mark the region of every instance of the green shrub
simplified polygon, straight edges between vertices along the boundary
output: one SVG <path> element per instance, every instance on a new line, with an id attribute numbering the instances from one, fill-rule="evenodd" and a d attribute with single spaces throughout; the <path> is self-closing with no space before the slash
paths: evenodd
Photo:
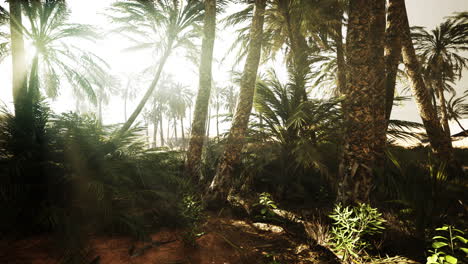
<path id="1" fill-rule="evenodd" d="M 458 260 L 468 257 L 468 249 L 466 245 L 468 241 L 464 236 L 464 232 L 449 225 L 444 225 L 443 227 L 434 229 L 440 233 L 440 234 L 433 237 L 432 240 L 432 249 L 428 251 L 431 255 L 427 257 L 427 261 L 426 264 L 454 264 L 458 263 Z"/>
<path id="2" fill-rule="evenodd" d="M 180 214 L 182 218 L 184 227 L 188 229 L 184 234 L 183 239 L 186 244 L 193 246 L 195 245 L 195 240 L 204 234 L 200 227 L 200 223 L 203 216 L 202 212 L 203 208 L 200 201 L 196 199 L 196 197 L 192 195 L 185 195 L 182 200 L 180 206 Z"/>
<path id="3" fill-rule="evenodd" d="M 380 213 L 374 208 L 367 204 L 360 204 L 354 207 L 343 207 L 340 203 L 335 206 L 333 213 L 329 216 L 335 221 L 332 225 L 331 234 L 332 243 L 334 251 L 341 255 L 343 260 L 346 262 L 352 259 L 358 259 L 360 258 L 359 254 L 369 247 L 370 243 L 365 239 L 370 236 L 381 233 L 384 228 L 383 224 L 385 221 Z"/>

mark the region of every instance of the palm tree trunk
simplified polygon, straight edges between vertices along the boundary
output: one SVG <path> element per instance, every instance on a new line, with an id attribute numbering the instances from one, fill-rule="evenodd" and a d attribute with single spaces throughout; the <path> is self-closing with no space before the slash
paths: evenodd
<path id="1" fill-rule="evenodd" d="M 206 121 L 208 112 L 212 78 L 212 65 L 216 23 L 216 0 L 205 0 L 205 13 L 202 46 L 199 81 L 199 90 L 197 96 L 193 120 L 193 124 L 191 121 L 191 133 L 189 147 L 187 153 L 186 174 L 195 179 L 199 178 L 198 169 L 200 165 L 203 146 L 206 130 Z"/>
<path id="2" fill-rule="evenodd" d="M 185 137 L 184 126 L 183 122 L 184 124 L 184 119 L 182 115 L 180 118 L 181 128 L 182 144 L 183 148 L 185 144 Z"/>
<path id="3" fill-rule="evenodd" d="M 19 101 L 26 99 L 27 91 L 27 73 L 26 58 L 25 54 L 23 34 L 22 29 L 22 21 L 21 0 L 9 0 L 10 18 L 11 46 L 12 68 L 12 87 L 13 99 L 15 110 L 15 114 L 18 115 L 18 110 L 21 106 L 22 102 Z"/>
<path id="4" fill-rule="evenodd" d="M 219 97 L 218 99 L 216 109 L 216 125 L 217 137 L 219 141 L 220 132 L 219 131 Z"/>
<path id="5" fill-rule="evenodd" d="M 129 84 L 130 80 L 127 84 L 127 86 L 124 93 L 124 121 L 128 120 L 127 119 L 127 104 L 128 96 Z"/>
<path id="6" fill-rule="evenodd" d="M 161 57 L 156 74 L 152 82 L 137 107 L 129 118 L 119 131 L 116 136 L 116 138 L 120 138 L 131 126 L 134 122 L 143 109 L 146 103 L 149 99 L 153 93 L 156 86 L 159 80 L 164 66 L 172 50 L 173 39 L 168 39 L 168 45 L 166 49 Z"/>
<path id="7" fill-rule="evenodd" d="M 439 100 L 440 107 L 441 111 L 441 121 L 444 131 L 449 138 L 451 137 L 451 134 L 449 125 L 448 120 L 448 116 L 444 91 L 444 84 L 443 77 L 442 75 L 438 83 L 437 89 Z"/>
<path id="8" fill-rule="evenodd" d="M 373 115 L 373 100 L 371 63 L 372 54 L 369 43 L 370 34 L 371 6 L 371 0 L 350 0 L 346 55 L 347 59 L 347 87 L 345 93 L 345 99 L 342 104 L 345 124 L 345 144 L 343 154 L 343 158 L 340 165 L 340 182 L 338 188 L 338 200 L 345 203 L 354 202 L 368 202 L 373 182 L 371 170 L 374 164 L 373 145 L 374 136 Z"/>
<path id="9" fill-rule="evenodd" d="M 175 143 L 177 143 L 178 138 L 177 131 L 177 120 L 176 116 L 174 116 L 173 121 L 174 121 L 173 126 L 175 139 Z"/>
<path id="10" fill-rule="evenodd" d="M 210 140 L 209 139 L 210 132 L 211 120 L 211 108 L 209 108 L 208 111 L 208 116 L 206 132 L 206 139 Z"/>
<path id="11" fill-rule="evenodd" d="M 157 137 L 158 125 L 158 121 L 159 120 L 155 119 L 153 121 L 153 148 L 156 148 L 157 146 Z"/>
<path id="12" fill-rule="evenodd" d="M 283 1 L 284 5 L 282 7 L 284 16 L 286 20 L 288 33 L 288 37 L 290 41 L 290 60 L 292 60 L 292 69 L 291 73 L 297 90 L 296 92 L 301 93 L 301 97 L 303 101 L 307 101 L 306 80 L 306 76 L 309 71 L 308 55 L 307 53 L 308 47 L 306 39 L 303 35 L 300 30 L 300 25 L 299 21 L 294 20 L 295 16 L 291 16 L 291 8 L 288 1 Z"/>
<path id="13" fill-rule="evenodd" d="M 339 94 L 344 94 L 346 87 L 346 64 L 343 45 L 343 40 L 342 25 L 341 23 L 337 25 L 336 26 L 335 30 L 336 35 L 332 35 L 334 36 L 334 41 L 336 46 L 337 66 L 337 86 Z M 342 15 L 342 12 L 340 12 L 340 19 Z"/>
<path id="14" fill-rule="evenodd" d="M 405 67 L 411 83 L 412 92 L 419 111 L 419 113 L 425 127 L 429 140 L 431 146 L 437 157 L 451 166 L 455 166 L 453 152 L 451 144 L 451 139 L 446 135 L 441 126 L 435 109 L 431 102 L 431 96 L 424 82 L 421 72 L 421 68 L 415 52 L 411 37 L 408 19 L 404 0 L 391 0 L 401 6 L 400 10 L 402 19 L 402 26 L 400 30 L 401 34 L 402 50 L 402 54 Z"/>
<path id="15" fill-rule="evenodd" d="M 101 95 L 98 101 L 98 117 L 99 123 L 102 127 L 102 102 Z"/>
<path id="16" fill-rule="evenodd" d="M 167 118 L 167 131 L 166 136 L 167 142 L 169 145 L 170 139 L 170 118 Z"/>
<path id="17" fill-rule="evenodd" d="M 40 97 L 39 86 L 39 75 L 38 77 L 39 71 L 39 59 L 37 53 L 33 58 L 29 77 L 28 91 L 27 96 L 28 103 L 35 103 L 39 102 Z"/>
<path id="18" fill-rule="evenodd" d="M 398 67 L 401 57 L 401 40 L 400 36 L 401 22 L 403 19 L 401 16 L 402 12 L 401 11 L 402 6 L 397 2 L 390 0 L 388 6 L 387 23 L 385 41 L 385 57 L 386 77 L 385 81 L 386 97 L 385 103 L 386 107 L 386 114 L 387 129 L 391 115 L 395 93 L 396 79 L 398 71 Z"/>
<path id="19" fill-rule="evenodd" d="M 163 123 L 161 111 L 160 109 L 159 116 L 159 122 L 160 132 L 160 136 L 161 146 L 164 146 L 165 144 L 163 129 Z"/>
<path id="20" fill-rule="evenodd" d="M 385 162 L 386 138 L 387 123 L 386 120 L 386 106 L 385 101 L 386 97 L 385 82 L 384 40 L 385 38 L 386 14 L 386 0 L 373 0 L 370 15 L 370 38 L 369 43 L 371 51 L 371 56 L 370 60 L 371 70 L 370 72 L 372 80 L 371 87 L 371 100 L 373 111 L 373 133 L 374 138 L 373 143 L 374 167 L 379 168 L 383 168 Z"/>
<path id="21" fill-rule="evenodd" d="M 255 5 L 250 34 L 250 41 L 249 48 L 243 74 L 241 79 L 239 101 L 227 141 L 224 152 L 217 169 L 217 172 L 209 188 L 210 192 L 206 199 L 210 201 L 225 201 L 232 183 L 234 169 L 240 162 L 241 151 L 243 147 L 253 103 L 253 99 L 255 90 L 257 73 L 260 59 L 263 35 L 263 29 L 266 0 L 255 0 Z"/>

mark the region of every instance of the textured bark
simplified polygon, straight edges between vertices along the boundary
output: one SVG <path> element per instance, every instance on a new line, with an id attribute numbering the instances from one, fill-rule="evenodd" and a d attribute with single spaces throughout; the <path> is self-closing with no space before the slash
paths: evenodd
<path id="1" fill-rule="evenodd" d="M 351 0 L 350 4 L 347 39 L 347 87 L 345 93 L 345 99 L 342 105 L 344 114 L 345 128 L 345 143 L 343 157 L 340 167 L 340 173 L 341 179 L 338 189 L 338 200 L 345 203 L 354 202 L 368 202 L 370 192 L 372 188 L 372 168 L 374 164 L 373 145 L 373 112 L 372 93 L 371 58 L 371 50 L 369 46 L 370 22 L 371 0 Z"/>
<path id="2" fill-rule="evenodd" d="M 205 13 L 202 46 L 201 61 L 199 71 L 199 90 L 197 96 L 194 113 L 193 122 L 191 128 L 191 136 L 187 153 L 186 173 L 191 177 L 195 179 L 199 179 L 199 170 L 204 141 L 206 130 L 206 123 L 208 112 L 212 80 L 212 65 L 216 23 L 216 0 L 205 0 Z"/>
<path id="3" fill-rule="evenodd" d="M 11 44 L 12 69 L 12 86 L 13 100 L 15 108 L 15 113 L 18 114 L 18 109 L 21 103 L 20 101 L 26 97 L 27 93 L 27 71 L 24 44 L 23 34 L 21 26 L 22 22 L 21 11 L 21 0 L 9 0 L 10 18 Z"/>
<path id="4" fill-rule="evenodd" d="M 385 72 L 384 49 L 385 27 L 386 23 L 385 10 L 386 0 L 373 0 L 371 9 L 370 30 L 370 42 L 371 56 L 370 60 L 371 70 L 370 74 L 372 79 L 371 88 L 371 98 L 374 110 L 373 115 L 373 131 L 372 136 L 374 137 L 373 144 L 373 153 L 375 156 L 375 160 L 374 167 L 383 167 L 385 159 L 386 139 L 387 122 L 386 121 L 386 109 L 385 100 L 386 96 L 385 83 Z"/>
<path id="5" fill-rule="evenodd" d="M 206 199 L 213 201 L 226 201 L 228 193 L 230 189 L 233 178 L 234 167 L 240 163 L 241 152 L 243 147 L 249 120 L 253 103 L 257 74 L 260 58 L 263 33 L 263 29 L 266 0 L 255 0 L 255 6 L 250 33 L 250 43 L 242 77 L 241 79 L 239 101 L 223 154 L 217 169 L 217 172 L 209 188 L 209 194 Z"/>
<path id="6" fill-rule="evenodd" d="M 399 1 L 389 0 L 389 4 L 387 12 L 387 23 L 385 41 L 385 56 L 386 78 L 385 82 L 386 96 L 385 104 L 386 106 L 386 114 L 387 127 L 389 122 L 393 105 L 398 67 L 401 57 L 401 40 L 400 36 L 401 22 L 403 19 L 401 16 L 404 2 Z"/>
<path id="7" fill-rule="evenodd" d="M 145 105 L 153 93 L 157 85 L 161 75 L 164 66 L 172 50 L 173 40 L 169 38 L 168 45 L 166 49 L 162 55 L 157 69 L 156 74 L 152 82 L 137 107 L 132 114 L 119 131 L 116 137 L 117 139 L 121 137 L 131 126 L 134 122 L 143 109 Z"/>
<path id="8" fill-rule="evenodd" d="M 401 34 L 402 50 L 402 54 L 407 74 L 409 77 L 411 84 L 411 89 L 427 134 L 429 139 L 430 144 L 437 157 L 451 166 L 451 165 L 455 166 L 453 152 L 451 144 L 451 139 L 446 135 L 441 126 L 437 114 L 437 112 L 431 102 L 431 96 L 425 84 L 422 76 L 420 64 L 417 58 L 411 38 L 409 24 L 404 0 L 393 0 L 404 7 L 400 9 L 402 20 L 402 26 L 400 30 Z"/>
<path id="9" fill-rule="evenodd" d="M 306 81 L 307 75 L 310 71 L 308 57 L 308 45 L 305 37 L 302 33 L 300 28 L 301 22 L 300 14 L 296 14 L 292 12 L 293 6 L 290 0 L 284 0 L 280 2 L 280 8 L 282 9 L 284 18 L 285 18 L 288 34 L 290 50 L 289 58 L 290 62 L 289 62 L 292 67 L 292 77 L 296 86 L 296 91 L 301 93 L 302 100 L 307 101 Z"/>

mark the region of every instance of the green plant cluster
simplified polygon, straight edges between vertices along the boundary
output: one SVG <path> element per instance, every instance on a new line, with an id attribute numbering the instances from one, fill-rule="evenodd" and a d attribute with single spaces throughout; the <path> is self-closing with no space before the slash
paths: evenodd
<path id="1" fill-rule="evenodd" d="M 179 210 L 185 226 L 187 230 L 184 234 L 183 238 L 185 243 L 194 247 L 196 239 L 204 234 L 200 227 L 200 223 L 203 217 L 203 207 L 198 199 L 193 195 L 185 195 L 182 200 L 180 204 Z"/>
<path id="2" fill-rule="evenodd" d="M 273 210 L 278 208 L 278 207 L 274 201 L 271 194 L 269 193 L 264 192 L 259 195 L 259 202 L 254 206 L 259 206 L 260 208 L 260 214 L 259 218 L 263 220 L 269 220 L 273 219 L 276 215 L 274 211 Z"/>
<path id="3" fill-rule="evenodd" d="M 340 204 L 336 205 L 333 212 L 329 217 L 334 220 L 332 225 L 331 234 L 332 243 L 334 251 L 341 255 L 343 260 L 347 262 L 353 259 L 360 259 L 360 255 L 365 249 L 369 248 L 370 244 L 367 239 L 373 235 L 381 233 L 383 229 L 385 229 L 383 225 L 385 221 L 382 217 L 381 213 L 378 212 L 376 208 L 372 208 L 370 205 L 362 203 L 357 206 L 347 206 L 345 207 Z"/>
<path id="4" fill-rule="evenodd" d="M 434 229 L 440 233 L 440 234 L 433 237 L 432 240 L 432 249 L 428 251 L 430 254 L 427 258 L 426 264 L 456 264 L 461 259 L 467 259 L 468 255 L 468 249 L 466 245 L 468 241 L 464 236 L 466 234 L 461 230 L 457 229 L 449 225 L 445 225 L 442 227 Z"/>
<path id="5" fill-rule="evenodd" d="M 142 128 L 133 128 L 117 140 L 113 140 L 116 127 L 103 126 L 92 116 L 82 116 L 72 113 L 54 115 L 46 106 L 36 105 L 34 111 L 33 120 L 23 120 L 21 115 L 16 117 L 4 110 L 0 118 L 0 206 L 3 215 L 0 221 L 0 232 L 5 235 L 27 235 L 48 232 L 59 234 L 59 245 L 74 248 L 84 246 L 85 234 L 94 233 L 117 234 L 130 235 L 139 239 L 148 239 L 150 230 L 158 227 L 184 223 L 175 220 L 182 218 L 178 215 L 178 193 L 185 181 L 179 175 L 183 161 L 181 152 L 172 152 L 155 149 L 148 150 L 142 138 Z"/>

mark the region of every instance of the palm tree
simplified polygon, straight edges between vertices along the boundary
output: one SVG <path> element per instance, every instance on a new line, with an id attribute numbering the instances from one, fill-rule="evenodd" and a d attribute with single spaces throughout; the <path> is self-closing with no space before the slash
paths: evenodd
<path id="1" fill-rule="evenodd" d="M 31 40 L 36 50 L 33 56 L 29 74 L 28 95 L 33 100 L 38 100 L 40 96 L 40 88 L 45 89 L 45 93 L 50 97 L 54 97 L 58 95 L 58 89 L 61 83 L 61 76 L 64 76 L 67 81 L 76 89 L 81 89 L 93 103 L 96 103 L 96 97 L 91 82 L 85 73 L 97 69 L 102 69 L 103 61 L 97 55 L 82 50 L 67 41 L 81 39 L 92 41 L 96 39 L 98 35 L 92 27 L 83 24 L 67 23 L 69 16 L 69 12 L 64 1 L 57 0 L 55 1 L 33 1 L 25 2 L 22 6 L 29 21 L 28 27 L 22 27 L 25 36 Z"/>
<path id="2" fill-rule="evenodd" d="M 202 151 L 205 134 L 206 123 L 208 112 L 212 78 L 212 67 L 214 43 L 215 38 L 216 20 L 216 0 L 205 0 L 205 12 L 202 44 L 201 61 L 199 69 L 199 89 L 195 105 L 195 110 L 193 120 L 191 127 L 191 136 L 187 153 L 187 157 L 186 170 L 191 178 L 198 178 L 198 169 L 200 165 Z"/>
<path id="3" fill-rule="evenodd" d="M 130 1 L 122 1 L 114 3 L 111 9 L 112 15 L 110 16 L 113 21 L 122 25 L 115 30 L 126 34 L 130 34 L 129 38 L 134 40 L 137 44 L 130 50 L 152 49 L 160 52 L 158 64 L 154 78 L 138 105 L 132 114 L 122 127 L 117 135 L 117 139 L 130 128 L 148 101 L 157 85 L 164 67 L 165 63 L 174 49 L 181 47 L 189 47 L 193 48 L 192 40 L 198 36 L 193 27 L 203 19 L 203 5 L 198 1 L 172 0 L 149 1 L 139 0 L 134 0 Z"/>
<path id="4" fill-rule="evenodd" d="M 441 111 L 441 122 L 445 133 L 450 136 L 450 130 L 448 122 L 449 118 L 448 115 L 447 104 L 444 93 L 446 81 L 451 81 L 461 78 L 462 70 L 467 68 L 468 64 L 468 58 L 462 55 L 462 51 L 468 51 L 468 22 L 463 23 L 459 23 L 459 20 L 451 17 L 429 32 L 420 26 L 413 29 L 413 38 L 415 41 L 415 47 L 422 61 L 423 72 L 426 78 L 426 82 L 431 84 L 435 89 L 436 95 L 439 99 L 439 104 Z"/>
<path id="5" fill-rule="evenodd" d="M 215 175 L 209 188 L 210 192 L 207 200 L 217 200 L 224 201 L 227 197 L 233 177 L 234 168 L 240 161 L 240 156 L 243 146 L 250 115 L 252 107 L 258 69 L 260 60 L 263 36 L 263 29 L 266 0 L 255 0 L 255 7 L 252 19 L 248 52 L 240 87 L 239 103 L 238 103 L 235 116 L 230 130 L 226 145 Z"/>
<path id="6" fill-rule="evenodd" d="M 373 180 L 371 169 L 374 165 L 375 157 L 373 151 L 374 147 L 373 108 L 374 91 L 372 91 L 373 79 L 370 71 L 372 52 L 369 41 L 370 37 L 371 5 L 371 0 L 351 0 L 349 6 L 349 17 L 346 54 L 348 69 L 346 78 L 347 84 L 343 106 L 345 128 L 345 146 L 343 152 L 343 158 L 340 167 L 340 185 L 338 189 L 338 200 L 342 202 L 368 202 Z"/>
<path id="7" fill-rule="evenodd" d="M 468 92 L 467 93 L 466 91 L 464 95 L 457 98 L 455 95 L 450 98 L 447 104 L 448 119 L 450 120 L 454 120 L 462 130 L 462 131 L 466 131 L 465 129 L 460 122 L 460 119 L 462 119 L 468 116 L 468 103 L 465 103 L 466 98 L 468 98 Z"/>
<path id="8" fill-rule="evenodd" d="M 400 31 L 401 35 L 402 51 L 403 60 L 405 65 L 406 71 L 411 83 L 411 88 L 422 120 L 432 148 L 440 160 L 445 162 L 451 166 L 455 166 L 453 152 L 450 138 L 444 131 L 439 121 L 436 110 L 431 101 L 431 96 L 423 79 L 422 70 L 412 42 L 407 14 L 404 0 L 389 0 L 396 6 L 397 10 L 396 12 L 400 12 L 400 16 L 402 20 Z"/>
<path id="9" fill-rule="evenodd" d="M 401 38 L 400 34 L 401 24 L 404 18 L 401 18 L 402 12 L 399 12 L 399 2 L 389 1 L 387 12 L 387 23 L 385 35 L 385 88 L 386 92 L 385 101 L 385 116 L 388 126 L 394 102 L 395 89 L 398 70 L 398 66 L 401 60 Z"/>
<path id="10" fill-rule="evenodd" d="M 310 64 L 309 57 L 311 50 L 307 41 L 306 36 L 307 30 L 304 29 L 304 18 L 312 12 L 305 11 L 305 6 L 310 7 L 314 5 L 303 5 L 301 1 L 293 0 L 275 0 L 267 2 L 269 7 L 265 13 L 265 26 L 262 46 L 265 59 L 275 56 L 285 44 L 288 47 L 286 55 L 286 60 L 290 75 L 295 77 L 297 85 L 297 92 L 302 94 L 302 100 L 307 100 L 306 84 L 307 80 L 307 76 L 310 71 Z M 244 58 L 248 51 L 243 47 L 249 47 L 250 36 L 249 33 L 249 25 L 238 29 L 238 36 L 231 49 L 240 46 L 238 58 Z M 238 25 L 244 22 L 252 17 L 253 5 L 249 5 L 244 9 L 227 17 L 223 20 L 227 26 Z"/>
<path id="11" fill-rule="evenodd" d="M 181 124 L 181 130 L 182 142 L 183 142 L 182 146 L 186 145 L 185 144 L 184 120 L 186 113 L 188 107 L 191 103 L 193 95 L 192 91 L 186 86 L 179 83 L 175 83 L 170 86 L 168 96 L 168 103 L 170 114 L 173 117 L 176 140 L 177 142 L 177 120 L 180 120 Z"/>
<path id="12" fill-rule="evenodd" d="M 22 19 L 22 12 L 21 1 L 17 0 L 9 1 L 10 17 L 10 37 L 11 41 L 10 43 L 12 62 L 12 81 L 13 98 L 15 109 L 15 114 L 19 115 L 20 100 L 27 99 L 25 98 L 27 91 L 27 75 L 26 56 L 24 46 L 24 41 Z M 5 40 L 2 44 L 2 54 L 6 54 L 7 44 Z M 6 17 L 6 10 L 2 10 L 2 17 Z"/>

